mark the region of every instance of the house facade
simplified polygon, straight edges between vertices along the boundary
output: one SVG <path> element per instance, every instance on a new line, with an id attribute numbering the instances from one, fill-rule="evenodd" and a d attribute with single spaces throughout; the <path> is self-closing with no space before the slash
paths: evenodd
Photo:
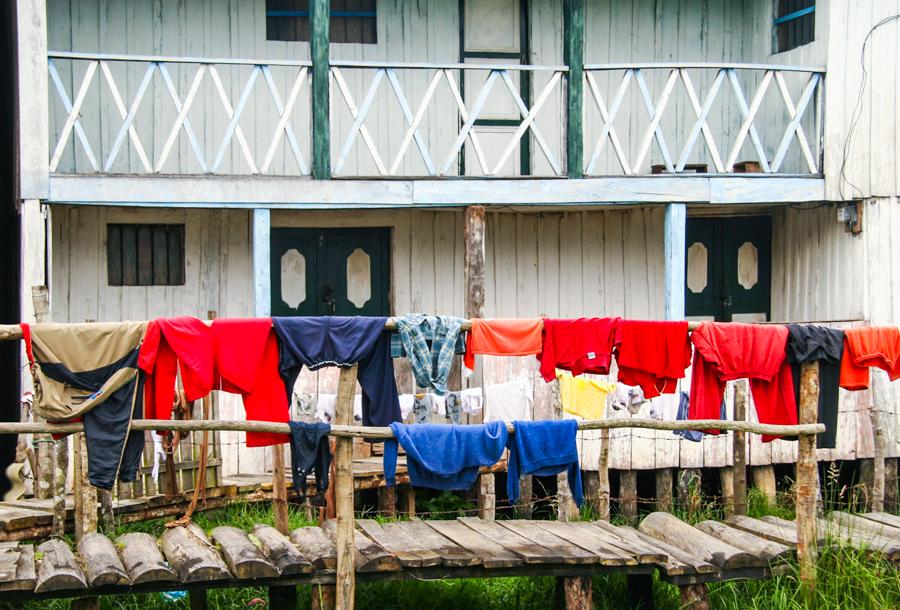
<path id="1" fill-rule="evenodd" d="M 151 0 L 31 0 L 17 3 L 23 320 L 34 317 L 33 285 L 48 287 L 50 319 L 61 322 L 110 321 L 188 314 L 202 318 L 272 315 L 388 315 L 415 312 L 466 316 L 465 219 L 471 206 L 485 206 L 484 316 L 600 316 L 818 322 L 837 325 L 896 324 L 900 317 L 900 91 L 896 83 L 898 2 L 671 0 L 357 0 Z M 731 438 L 719 437 L 694 445 L 666 433 L 613 432 L 610 468 L 642 469 L 728 466 Z M 842 396 L 839 447 L 820 451 L 820 459 L 864 459 L 874 453 L 870 406 L 877 403 L 889 458 L 900 456 L 896 389 Z M 222 434 L 225 472 L 262 471 L 268 458 Z M 794 461 L 793 444 L 750 442 L 750 464 Z M 486 384 L 529 373 L 529 363 L 485 363 L 477 381 Z M 302 382 L 310 393 L 333 391 L 337 379 L 324 372 Z M 220 416 L 241 417 L 240 403 L 222 397 Z M 591 470 L 594 442 L 584 442 L 583 467 Z M 411 376 L 400 367 L 401 389 L 413 391 Z"/>

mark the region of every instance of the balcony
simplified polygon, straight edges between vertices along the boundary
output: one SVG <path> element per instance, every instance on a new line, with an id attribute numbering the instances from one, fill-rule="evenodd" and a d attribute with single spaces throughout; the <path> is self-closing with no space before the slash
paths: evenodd
<path id="1" fill-rule="evenodd" d="M 822 170 L 824 72 L 818 69 L 762 64 L 718 63 L 585 64 L 581 115 L 566 117 L 569 73 L 567 66 L 333 61 L 330 66 L 330 99 L 327 111 L 317 112 L 310 94 L 312 62 L 297 60 L 259 60 L 50 52 L 47 57 L 50 83 L 50 173 L 57 175 L 133 176 L 137 175 L 309 177 L 315 116 L 329 117 L 319 137 L 327 137 L 331 173 L 334 178 L 416 179 L 516 177 L 557 178 L 573 174 L 566 156 L 566 137 L 577 137 L 583 142 L 584 176 L 721 175 L 752 173 L 781 176 L 819 176 Z"/>

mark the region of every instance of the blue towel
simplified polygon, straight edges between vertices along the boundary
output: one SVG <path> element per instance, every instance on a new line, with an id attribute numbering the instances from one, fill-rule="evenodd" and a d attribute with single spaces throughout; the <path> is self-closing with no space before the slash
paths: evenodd
<path id="1" fill-rule="evenodd" d="M 679 395 L 679 403 L 676 418 L 679 421 L 683 421 L 688 419 L 689 396 L 686 392 L 681 391 Z M 703 437 L 703 432 L 695 430 L 675 430 L 672 434 L 693 442 L 700 442 Z"/>
<path id="2" fill-rule="evenodd" d="M 568 483 L 574 500 L 580 508 L 583 501 L 581 474 L 576 444 L 577 432 L 577 422 L 573 419 L 547 421 L 514 421 L 514 433 L 509 439 L 508 446 L 509 450 L 507 480 L 507 492 L 510 504 L 515 504 L 519 497 L 519 480 L 522 475 L 530 475 L 545 476 L 554 475 L 566 470 L 568 475 Z"/>
<path id="3" fill-rule="evenodd" d="M 481 467 L 493 465 L 500 459 L 507 444 L 508 432 L 504 422 L 499 421 L 479 425 L 413 424 L 390 423 L 395 438 L 385 441 L 383 461 L 386 485 L 395 486 L 396 467 L 398 444 L 402 445 L 407 454 L 407 466 L 411 484 L 415 487 L 425 487 L 442 490 L 467 490 L 473 485 Z"/>

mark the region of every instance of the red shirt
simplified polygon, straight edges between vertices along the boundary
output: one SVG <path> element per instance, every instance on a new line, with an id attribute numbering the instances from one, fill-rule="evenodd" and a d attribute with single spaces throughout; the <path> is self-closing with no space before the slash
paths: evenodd
<path id="1" fill-rule="evenodd" d="M 555 368 L 571 371 L 574 376 L 586 373 L 608 374 L 612 358 L 613 347 L 617 342 L 617 323 L 620 318 L 582 318 L 578 319 L 543 319 L 543 342 L 542 351 L 536 356 L 541 363 L 540 370 L 545 381 L 549 382 L 555 379 Z"/>
<path id="2" fill-rule="evenodd" d="M 685 369 L 690 366 L 692 353 L 687 321 L 664 321 L 620 320 L 618 328 L 619 343 L 616 349 L 616 360 L 618 367 L 618 381 L 628 385 L 641 387 L 646 398 L 653 398 L 663 393 L 675 393 L 677 385 L 677 380 L 684 377 Z"/>

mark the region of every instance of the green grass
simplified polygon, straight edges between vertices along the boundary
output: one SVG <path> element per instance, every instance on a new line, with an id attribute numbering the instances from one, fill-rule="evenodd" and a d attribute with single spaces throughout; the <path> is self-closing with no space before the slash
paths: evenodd
<path id="1" fill-rule="evenodd" d="M 542 609 L 554 607 L 555 578 L 513 578 L 357 583 L 357 608 L 361 610 L 458 610 L 489 610 Z M 873 610 L 900 608 L 900 571 L 887 561 L 850 549 L 822 550 L 818 566 L 818 583 L 815 602 L 817 610 Z M 810 607 L 801 596 L 796 564 L 792 563 L 783 567 L 781 575 L 765 580 L 734 581 L 709 585 L 711 608 L 727 610 L 800 610 Z M 195 522 L 206 531 L 225 523 L 248 529 L 257 523 L 272 523 L 271 508 L 260 504 L 235 504 L 223 509 L 195 514 Z M 248 608 L 266 608 L 267 590 L 257 587 L 235 589 L 213 589 L 209 591 L 209 607 L 215 609 Z M 601 610 L 610 610 L 629 607 L 625 577 L 619 574 L 593 577 L 594 607 Z M 161 594 L 101 597 L 101 608 L 131 610 L 171 610 L 188 608 L 188 600 L 168 601 Z M 752 488 L 748 494 L 748 513 L 755 518 L 769 513 L 789 520 L 794 517 L 789 497 L 779 497 L 779 505 L 771 506 Z M 677 515 L 693 523 L 722 516 L 721 506 L 704 498 L 688 507 L 674 510 Z M 677 610 L 681 606 L 678 588 L 662 582 L 654 574 L 653 593 L 656 607 L 661 610 Z M 429 510 L 452 519 L 468 506 L 451 498 L 437 496 Z M 157 536 L 164 530 L 164 519 L 116 527 L 116 534 L 132 531 L 144 531 Z M 24 610 L 68 609 L 68 600 L 21 604 Z M 298 590 L 298 607 L 304 610 L 310 607 L 311 587 L 301 586 Z M 291 528 L 308 524 L 303 511 L 291 508 L 290 517 Z M 582 518 L 591 517 L 590 513 L 583 511 Z"/>

